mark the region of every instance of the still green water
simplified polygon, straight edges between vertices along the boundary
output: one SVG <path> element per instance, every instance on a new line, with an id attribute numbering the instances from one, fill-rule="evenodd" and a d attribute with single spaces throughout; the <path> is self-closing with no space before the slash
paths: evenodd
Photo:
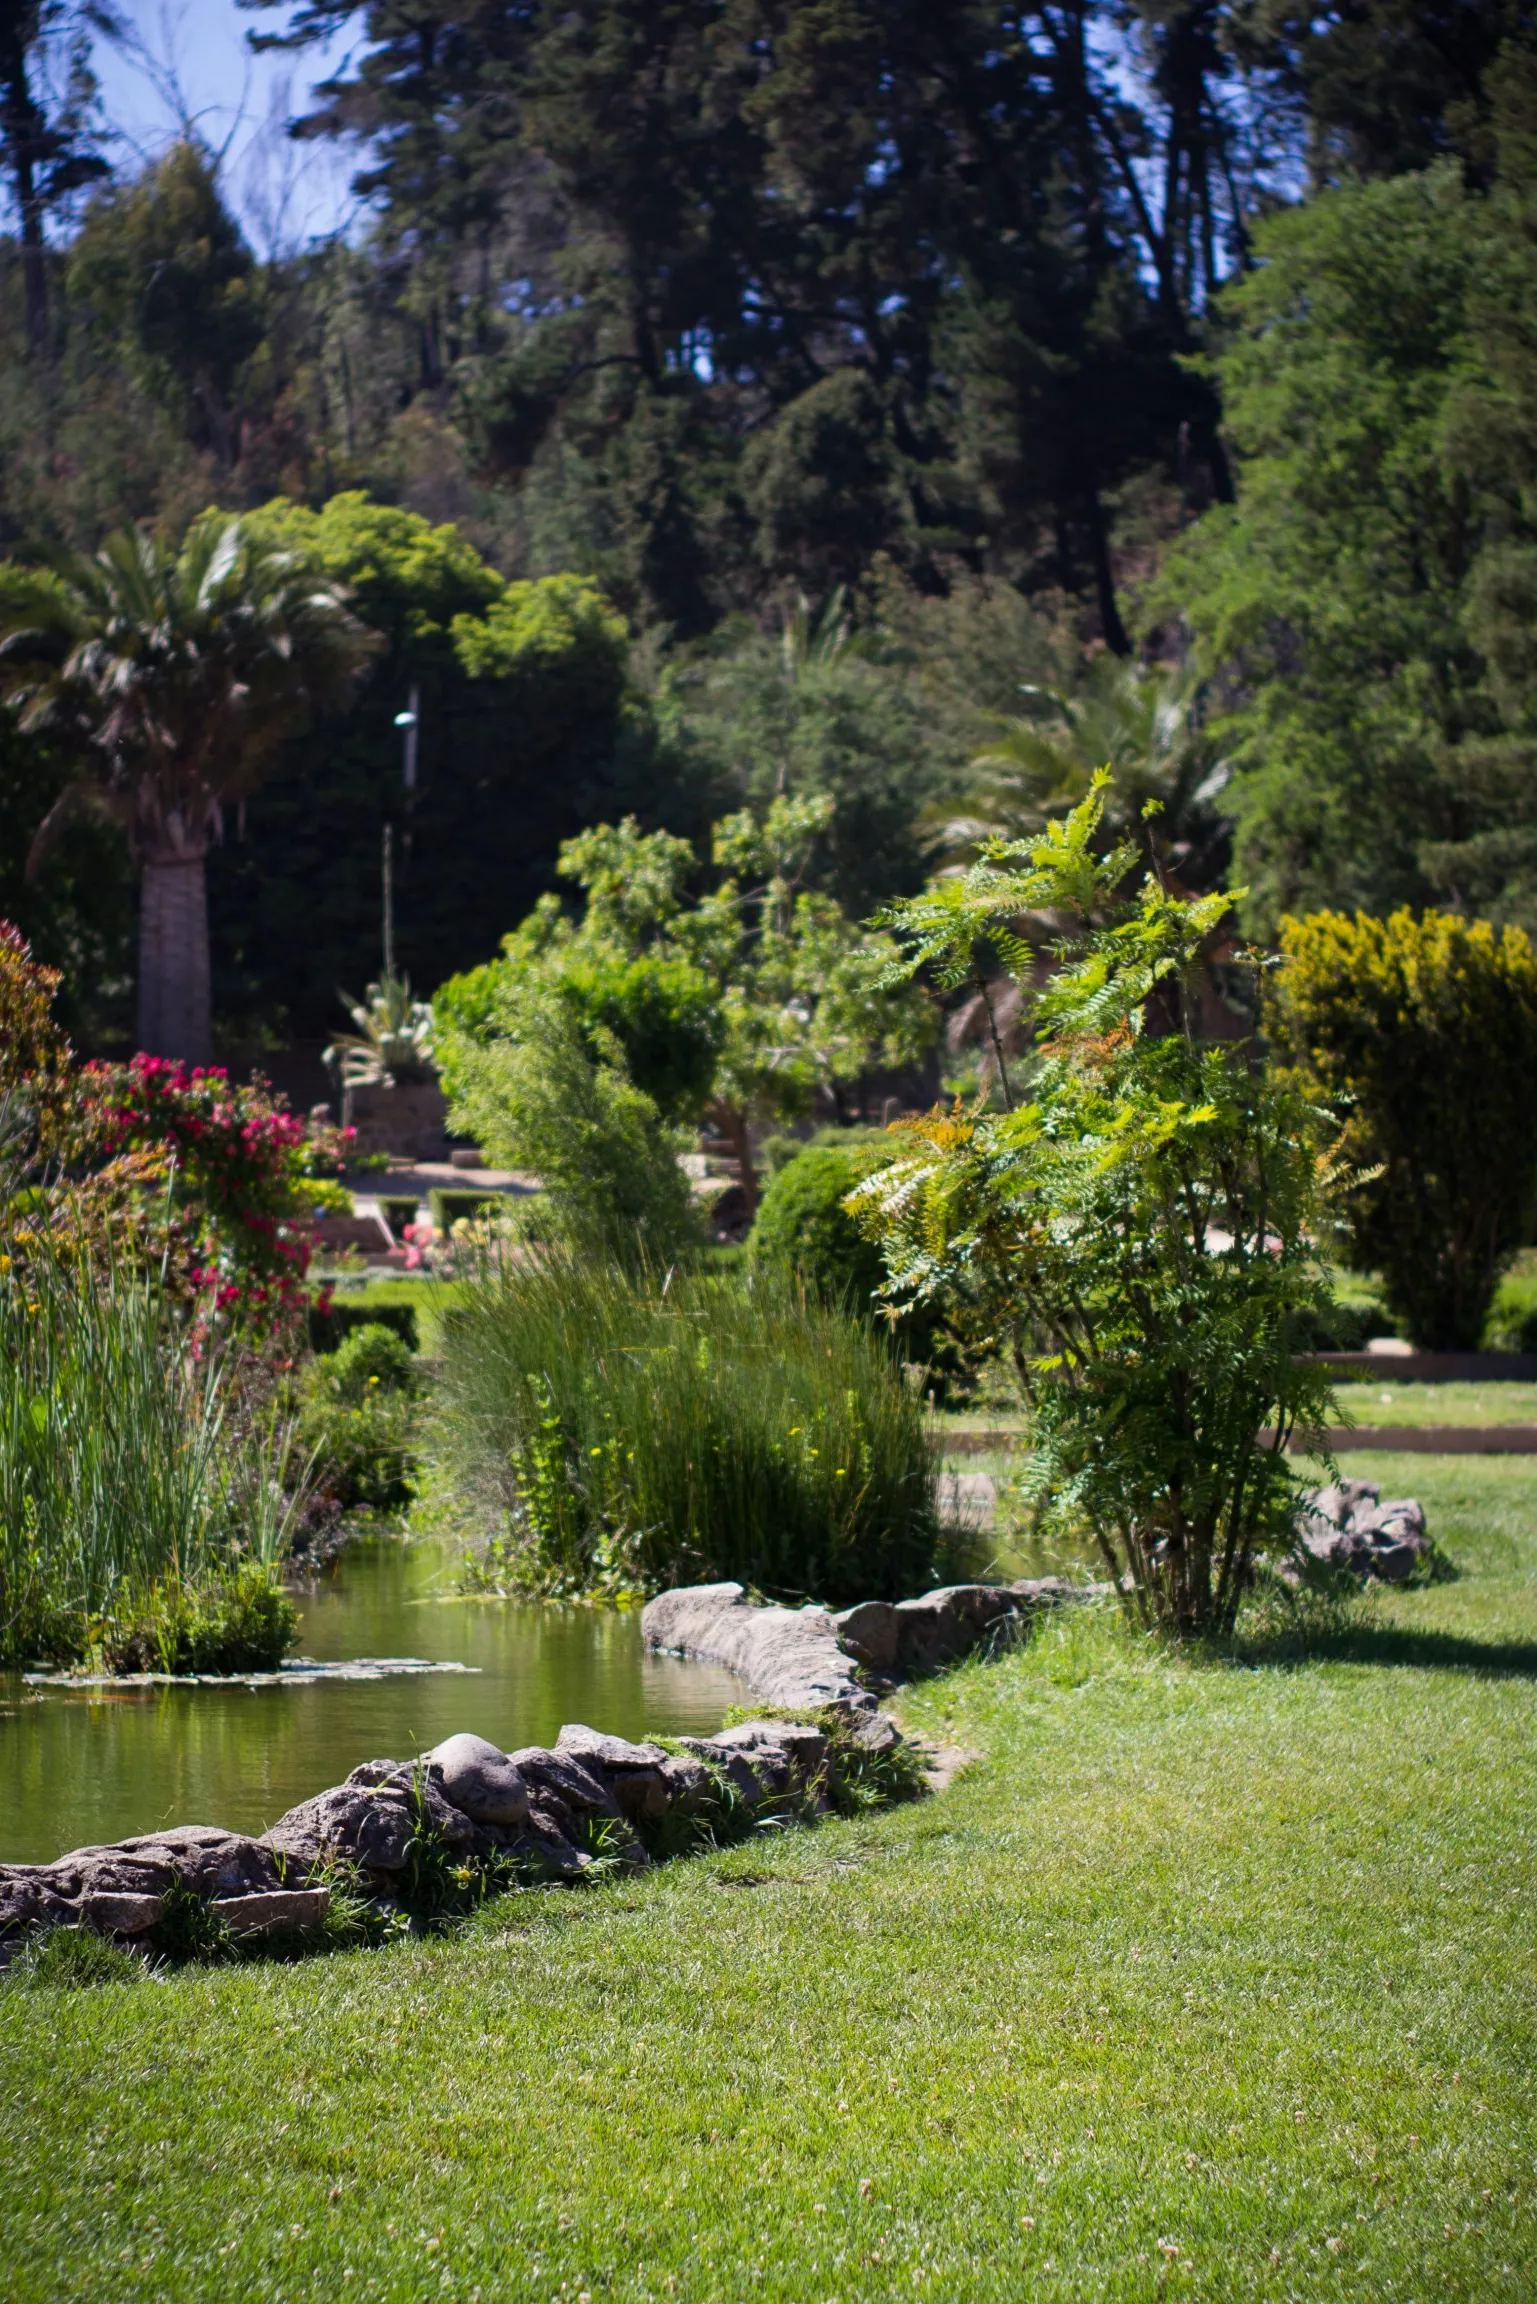
<path id="1" fill-rule="evenodd" d="M 45 1861 L 76 1847 L 110 1841 L 177 1823 L 205 1823 L 258 1833 L 298 1801 L 339 1781 L 360 1761 L 383 1756 L 407 1759 L 457 1730 L 473 1730 L 505 1748 L 553 1741 L 563 1723 L 581 1721 L 617 1734 L 710 1733 L 747 1693 L 742 1681 L 722 1670 L 646 1653 L 637 1612 L 535 1607 L 451 1597 L 452 1560 L 438 1547 L 362 1540 L 301 1594 L 300 1654 L 322 1661 L 397 1656 L 460 1661 L 478 1672 L 302 1686 L 67 1690 L 26 1688 L 16 1675 L 0 1675 L 0 1861 Z"/>

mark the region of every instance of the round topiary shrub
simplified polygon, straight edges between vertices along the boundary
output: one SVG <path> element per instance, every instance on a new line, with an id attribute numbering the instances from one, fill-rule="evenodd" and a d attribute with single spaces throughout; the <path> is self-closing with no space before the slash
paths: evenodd
<path id="1" fill-rule="evenodd" d="M 415 1389 L 416 1359 L 405 1339 L 383 1323 L 370 1322 L 353 1330 L 323 1364 L 323 1373 L 336 1398 L 348 1406 L 362 1405 L 371 1391 L 397 1392 Z"/>
<path id="2" fill-rule="evenodd" d="M 892 1156 L 890 1139 L 862 1137 L 847 1143 L 811 1143 L 771 1177 L 760 1201 L 749 1241 L 751 1266 L 782 1278 L 797 1277 L 829 1302 L 840 1303 L 857 1316 L 870 1317 L 878 1308 L 874 1299 L 886 1276 L 880 1249 L 863 1236 L 841 1203 L 853 1187 Z"/>

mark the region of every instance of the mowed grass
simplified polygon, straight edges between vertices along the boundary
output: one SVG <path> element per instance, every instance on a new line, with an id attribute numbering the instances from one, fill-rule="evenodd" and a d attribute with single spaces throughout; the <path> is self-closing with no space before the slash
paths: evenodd
<path id="1" fill-rule="evenodd" d="M 1336 1392 L 1340 1409 L 1355 1425 L 1451 1425 L 1472 1426 L 1537 1424 L 1537 1384 L 1507 1381 L 1427 1383 L 1393 1382 L 1390 1363 L 1385 1363 L 1383 1375 L 1343 1381 Z"/>
<path id="2" fill-rule="evenodd" d="M 1371 1458 L 1387 1491 L 1421 1493 L 1459 1580 L 1385 1599 L 1301 1657 L 1281 1642 L 1249 1664 L 1172 1659 L 1101 1615 L 1064 1618 L 1019 1654 L 968 1666 L 905 1700 L 910 1721 L 981 1756 L 940 1798 L 596 1888 L 504 1900 L 457 1937 L 293 1965 L 205 1971 L 76 1992 L 0 1989 L 0 2292 L 7 2298 L 796 2299 L 1529 2297 L 1537 2287 L 1533 2095 L 1537 1759 L 1537 1469 L 1516 1460 Z"/>

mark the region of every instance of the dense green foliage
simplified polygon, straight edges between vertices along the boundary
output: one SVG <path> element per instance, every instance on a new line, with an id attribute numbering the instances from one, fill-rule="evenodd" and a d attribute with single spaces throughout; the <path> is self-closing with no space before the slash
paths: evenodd
<path id="1" fill-rule="evenodd" d="M 713 1278 L 645 1270 L 635 1278 L 560 1257 L 491 1270 L 471 1289 L 444 1333 L 445 1444 L 461 1485 L 502 1523 L 483 1572 L 493 1583 L 560 1596 L 734 1577 L 780 1596 L 813 1596 L 836 1605 L 867 1597 L 903 1597 L 931 1582 L 939 1540 L 933 1459 L 921 1408 L 885 1343 L 839 1311 L 763 1280 L 750 1291 Z"/>
<path id="2" fill-rule="evenodd" d="M 412 1345 L 384 1320 L 365 1320 L 350 1329 L 336 1349 L 314 1359 L 303 1372 L 297 1443 L 309 1456 L 308 1480 L 314 1497 L 340 1513 L 400 1510 L 417 1492 L 418 1455 L 415 1404 L 420 1382 Z"/>
<path id="3" fill-rule="evenodd" d="M 501 957 L 441 987 L 435 1003 L 444 1076 L 458 1124 L 489 1145 L 491 1127 L 520 1164 L 543 1170 L 518 1109 L 548 1102 L 559 1047 L 613 1079 L 609 1100 L 641 1117 L 637 1096 L 650 1105 L 657 1124 L 709 1114 L 734 1150 L 749 1211 L 758 1194 L 751 1125 L 808 1111 L 819 1097 L 834 1103 L 870 1069 L 918 1058 L 933 1031 L 922 997 L 889 988 L 894 949 L 882 935 L 851 923 L 832 895 L 803 886 L 836 812 L 831 795 L 773 798 L 759 818 L 744 810 L 713 827 L 714 884 L 697 894 L 698 863 L 690 844 L 667 833 L 644 834 L 635 819 L 593 828 L 562 849 L 561 871 L 585 892 L 585 912 L 574 922 L 550 896 L 503 942 Z M 602 1197 L 626 1189 L 613 1160 L 606 1160 Z M 550 1157 L 568 1168 L 575 1158 L 575 1137 L 567 1154 L 552 1140 Z M 572 1088 L 585 1107 L 592 1099 L 573 1073 Z"/>
<path id="4" fill-rule="evenodd" d="M 752 1267 L 783 1282 L 797 1278 L 856 1317 L 874 1317 L 887 1272 L 878 1247 L 866 1237 L 843 1204 L 852 1189 L 900 1148 L 892 1139 L 866 1138 L 844 1145 L 828 1142 L 810 1144 L 773 1173 L 756 1212 L 749 1244 Z"/>
<path id="5" fill-rule="evenodd" d="M 1239 876 L 1251 884 L 1255 924 L 1270 932 L 1281 912 L 1325 905 L 1379 910 L 1440 896 L 1495 917 L 1532 921 L 1537 829 L 1531 801 L 1537 678 L 1529 641 L 1537 550 L 1531 254 L 1537 193 L 1537 60 L 1512 54 L 1496 107 L 1499 172 L 1491 193 L 1472 192 L 1455 166 L 1340 190 L 1274 218 L 1256 236 L 1264 263 L 1222 299 L 1232 331 L 1214 366 L 1241 464 L 1238 504 L 1211 512 L 1178 547 L 1161 580 L 1162 598 L 1193 625 L 1205 667 L 1222 675 L 1227 705 L 1215 734 L 1229 755 Z"/>
<path id="6" fill-rule="evenodd" d="M 1428 1349 L 1477 1350 L 1503 1266 L 1530 1233 L 1534 1188 L 1533 1142 L 1537 1135 L 1537 955 L 1524 931 L 1403 910 L 1387 920 L 1329 914 L 1283 922 L 1272 1019 L 1277 1050 L 1306 1070 L 1314 1094 L 1337 1109 L 1350 1155 L 1363 1176 L 1351 1196 L 1354 1247 L 1359 1263 L 1381 1273 L 1388 1304 L 1414 1342 Z"/>
<path id="7" fill-rule="evenodd" d="M 309 68 L 312 39 L 345 30 L 345 58 L 299 125 L 357 152 L 366 232 L 264 257 L 243 237 L 222 165 L 192 137 L 115 177 L 89 68 L 91 9 L 56 0 L 6 20 L 0 140 L 22 257 L 0 287 L 0 543 L 24 557 L 141 522 L 178 536 L 211 501 L 249 513 L 343 584 L 383 646 L 356 710 L 291 741 L 211 856 L 215 1028 L 232 1054 L 327 1033 L 333 989 L 378 977 L 380 842 L 393 827 L 398 958 L 423 991 L 473 962 L 550 887 L 562 841 L 624 813 L 697 842 L 709 818 L 785 796 L 833 803 L 806 885 L 855 916 L 919 886 L 933 833 L 1051 813 L 1104 756 L 1166 799 L 1165 849 L 1189 885 L 1221 875 L 1234 817 L 1258 927 L 1289 905 L 1445 900 L 1504 919 L 1530 910 L 1533 64 L 1514 0 L 1472 0 L 1452 17 L 1385 0 L 1331 14 L 1218 3 L 1194 14 L 868 4 L 651 8 L 616 0 L 545 12 L 511 0 L 434 0 L 429 22 L 367 0 L 262 0 L 252 29 Z M 70 1007 L 92 1033 L 127 1030 L 126 888 L 92 831 L 78 825 L 11 908 L 70 972 Z M 0 887 L 19 866 L 73 763 L 40 737 L 0 756 Z M 1134 643 L 1150 661 L 1137 708 L 1102 751 L 1101 707 Z M 418 692 L 419 780 L 404 790 L 395 717 Z M 1168 735 L 1169 668 L 1195 636 L 1200 658 Z M 1140 761 L 1122 756 L 1137 712 L 1155 722 Z M 1041 744 L 1075 753 L 1064 782 Z"/>
<path id="8" fill-rule="evenodd" d="M 597 814 L 642 793 L 650 804 L 663 798 L 668 780 L 646 704 L 627 686 L 625 629 L 591 584 L 573 577 L 509 586 L 456 528 L 347 490 L 316 511 L 277 499 L 253 514 L 253 526 L 346 587 L 355 612 L 381 643 L 367 685 L 352 711 L 288 748 L 282 773 L 247 819 L 245 839 L 225 846 L 212 861 L 217 996 L 228 1014 L 256 1008 L 317 1036 L 334 1025 L 336 986 L 358 986 L 381 973 L 380 853 L 385 824 L 394 825 L 396 945 L 400 966 L 425 989 L 485 951 L 546 884 L 559 842 Z M 402 789 L 400 735 L 392 722 L 415 690 L 421 718 L 417 791 Z"/>
<path id="9" fill-rule="evenodd" d="M 1329 1394 L 1323 1374 L 1295 1358 L 1301 1320 L 1328 1308 L 1316 1243 L 1326 1212 L 1320 1120 L 1301 1094 L 1255 1070 L 1244 1046 L 1202 1040 L 1191 1031 L 1185 998 L 1226 910 L 1226 897 L 1183 898 L 1151 875 L 1127 895 L 1134 851 L 1094 852 L 1107 775 L 1065 821 L 1033 842 L 990 844 L 979 864 L 891 911 L 911 962 L 963 981 L 984 938 L 1028 987 L 1038 944 L 1018 924 L 1045 920 L 1061 965 L 1032 999 L 1040 1056 L 1026 1093 L 1002 1081 L 1003 1109 L 940 1110 L 907 1124 L 908 1149 L 855 1191 L 849 1202 L 884 1248 L 895 1301 L 968 1296 L 1014 1364 L 1030 1410 L 1027 1485 L 1059 1525 L 1089 1528 L 1116 1585 L 1145 1617 L 1183 1634 L 1230 1630 L 1258 1557 L 1290 1548 L 1298 1488 L 1283 1451 L 1290 1432 L 1321 1422 Z"/>
<path id="10" fill-rule="evenodd" d="M 17 2304 L 119 2296 L 128 2304 L 203 2304 L 241 2281 L 247 2293 L 546 2294 L 810 2304 L 921 2293 L 948 2304 L 1178 2296 L 1277 2304 L 1342 2295 L 1516 2294 L 1537 2246 L 1533 2156 L 1532 1648 L 1534 1551 L 1530 1460 L 1375 1458 L 1384 1493 L 1419 1493 L 1461 1572 L 1457 1581 L 1400 1593 L 1281 1668 L 1218 1669 L 1120 1633 L 1112 1612 L 1069 1613 L 1018 1654 L 965 1667 L 903 1700 L 918 1732 L 982 1758 L 940 1797 L 570 1891 L 502 1898 L 458 1931 L 328 1960 L 177 1970 L 124 1991 L 0 1986 L 0 2247 Z"/>
<path id="11" fill-rule="evenodd" d="M 656 1257 L 665 1262 L 697 1245 L 702 1234 L 687 1180 L 678 1163 L 679 1141 L 652 1100 L 632 1079 L 614 1034 L 587 1026 L 559 997 L 520 1002 L 516 1035 L 500 1032 L 482 1044 L 465 1038 L 454 1051 L 450 1111 L 454 1126 L 473 1137 L 499 1164 L 533 1172 L 543 1187 L 528 1219 L 541 1238 L 590 1256 L 628 1265 Z"/>

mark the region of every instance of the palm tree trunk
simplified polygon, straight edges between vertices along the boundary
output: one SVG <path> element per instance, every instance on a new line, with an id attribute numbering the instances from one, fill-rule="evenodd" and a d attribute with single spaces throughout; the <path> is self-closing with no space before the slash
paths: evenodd
<path id="1" fill-rule="evenodd" d="M 211 1053 L 211 993 L 205 851 L 146 857 L 141 878 L 139 1045 L 143 1051 L 197 1065 L 207 1064 Z"/>

